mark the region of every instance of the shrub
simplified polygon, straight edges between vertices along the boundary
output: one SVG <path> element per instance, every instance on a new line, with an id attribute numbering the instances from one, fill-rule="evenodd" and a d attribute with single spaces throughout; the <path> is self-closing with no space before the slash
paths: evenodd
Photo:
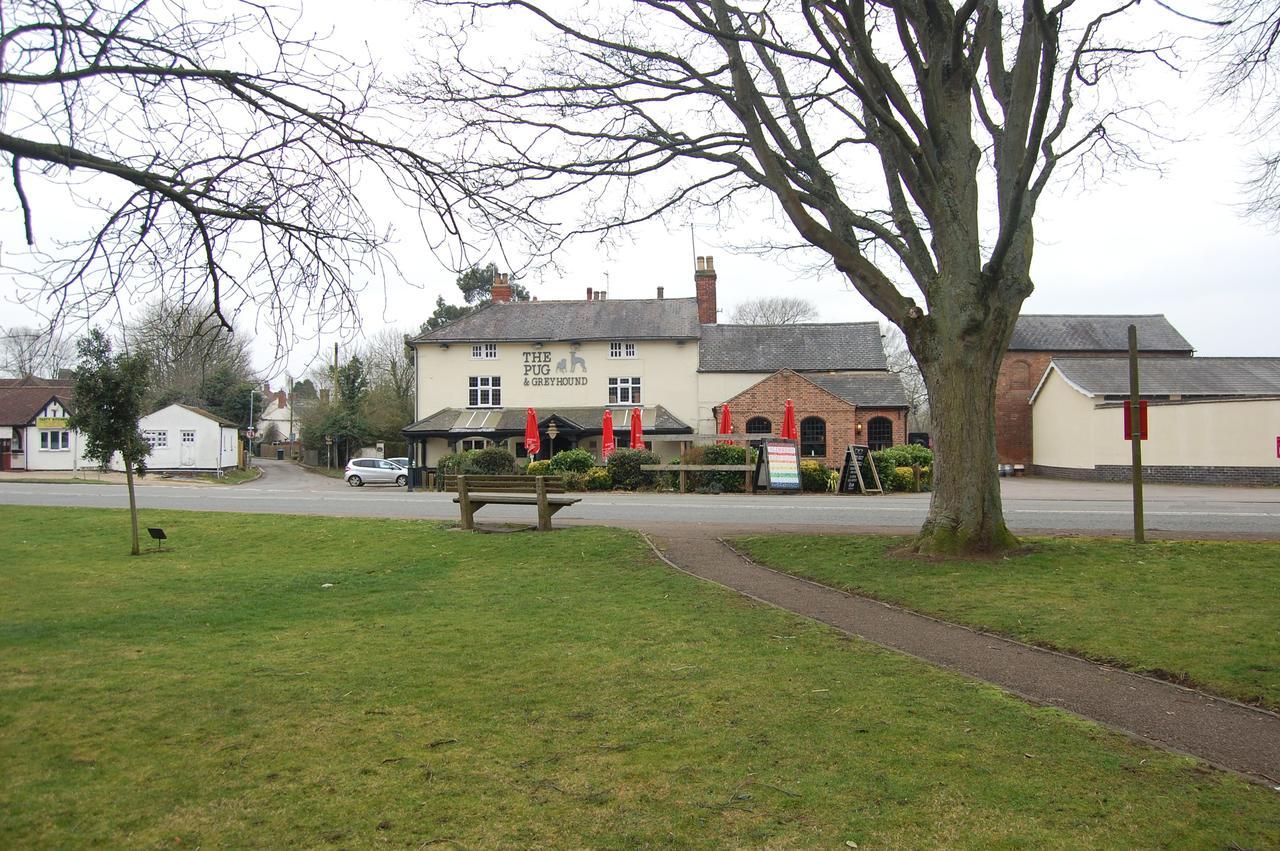
<path id="1" fill-rule="evenodd" d="M 810 460 L 800 461 L 800 477 L 801 489 L 806 492 L 824 492 L 830 489 L 830 471 L 820 462 Z"/>
<path id="2" fill-rule="evenodd" d="M 535 460 L 528 463 L 525 469 L 525 473 L 529 475 L 550 475 L 551 462 L 548 460 Z"/>
<path id="3" fill-rule="evenodd" d="M 933 462 L 933 453 L 929 448 L 913 444 L 893 446 L 873 453 L 878 457 L 882 457 L 892 461 L 895 467 L 910 467 L 917 464 L 923 467 L 931 467 Z"/>
<path id="4" fill-rule="evenodd" d="M 917 492 L 914 475 L 913 468 L 908 466 L 899 466 L 894 468 L 894 491 L 911 492 Z"/>
<path id="5" fill-rule="evenodd" d="M 550 461 L 550 470 L 556 474 L 565 474 L 570 472 L 585 473 L 594 466 L 594 458 L 591 453 L 583 449 L 572 449 L 556 453 Z"/>
<path id="6" fill-rule="evenodd" d="M 744 476 L 742 472 L 704 472 L 688 474 L 689 482 L 696 490 L 717 493 L 724 492 L 739 493 L 744 491 Z M 697 448 L 702 449 L 700 462 L 689 461 L 685 463 L 700 463 L 706 465 L 739 465 L 747 463 L 747 450 L 741 446 L 722 444 L 717 444 Z"/>
<path id="7" fill-rule="evenodd" d="M 471 468 L 467 472 L 490 475 L 509 475 L 515 472 L 516 459 L 511 452 L 503 448 L 494 446 L 466 454 L 473 456 L 469 459 Z"/>
<path id="8" fill-rule="evenodd" d="M 465 472 L 465 453 L 449 454 L 440 457 L 436 464 L 439 475 L 454 474 Z"/>
<path id="9" fill-rule="evenodd" d="M 583 472 L 569 471 L 562 474 L 563 476 L 564 486 L 567 491 L 583 491 L 588 489 L 588 474 Z"/>
<path id="10" fill-rule="evenodd" d="M 608 470 L 602 467 L 593 467 L 587 471 L 585 484 L 587 490 L 597 491 L 602 490 L 608 490 L 612 488 L 613 480 Z"/>
<path id="11" fill-rule="evenodd" d="M 871 452 L 871 459 L 875 464 L 885 492 L 911 492 L 915 490 L 914 478 L 911 468 L 913 464 L 921 465 L 921 489 L 926 491 L 931 489 L 931 474 L 925 474 L 932 468 L 932 452 L 926 447 L 915 445 L 901 445 Z M 864 467 L 864 479 L 868 472 Z"/>
<path id="12" fill-rule="evenodd" d="M 640 470 L 641 465 L 662 463 L 659 457 L 655 452 L 646 450 L 618 449 L 609 457 L 607 467 L 615 486 L 631 490 L 652 486 L 654 482 L 654 474 Z"/>

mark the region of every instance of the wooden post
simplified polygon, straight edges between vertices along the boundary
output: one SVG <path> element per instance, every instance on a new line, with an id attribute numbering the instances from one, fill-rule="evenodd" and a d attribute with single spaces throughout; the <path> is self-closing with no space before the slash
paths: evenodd
<path id="1" fill-rule="evenodd" d="M 686 493 L 686 471 L 682 468 L 678 471 L 679 491 L 682 495 Z"/>
<path id="2" fill-rule="evenodd" d="M 1134 542 L 1140 544 L 1145 542 L 1145 529 L 1143 499 L 1143 485 L 1141 451 L 1141 430 L 1139 374 L 1136 326 L 1131 324 L 1128 328 L 1130 397 L 1127 403 L 1130 407 L 1129 413 L 1132 462 L 1133 526 Z"/>
<path id="3" fill-rule="evenodd" d="M 538 531 L 551 531 L 551 515 L 549 505 L 547 500 L 545 476 L 536 476 L 536 485 L 538 520 Z"/>
<path id="4" fill-rule="evenodd" d="M 474 530 L 473 510 L 469 496 L 468 489 L 468 485 L 464 474 L 457 475 L 457 483 L 462 522 L 462 528 L 465 530 Z"/>

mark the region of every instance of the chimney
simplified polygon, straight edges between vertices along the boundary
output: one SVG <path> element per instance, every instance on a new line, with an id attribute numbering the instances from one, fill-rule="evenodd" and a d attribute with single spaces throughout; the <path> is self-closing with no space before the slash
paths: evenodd
<path id="1" fill-rule="evenodd" d="M 606 291 L 596 291 L 596 298 L 598 301 L 602 301 L 606 299 L 607 293 Z"/>
<path id="2" fill-rule="evenodd" d="M 586 301 L 593 301 L 593 287 L 586 287 Z"/>
<path id="3" fill-rule="evenodd" d="M 717 275 L 715 271 L 713 257 L 709 256 L 703 257 L 696 257 L 695 266 L 695 288 L 699 320 L 699 324 L 715 324 L 717 320 L 716 291 Z"/>
<path id="4" fill-rule="evenodd" d="M 657 290 L 657 299 L 661 300 L 664 299 L 664 287 L 658 285 Z"/>
<path id="5" fill-rule="evenodd" d="M 285 390 L 281 390 L 276 393 L 277 408 L 282 409 L 287 406 L 287 395 Z"/>
<path id="6" fill-rule="evenodd" d="M 494 303 L 505 303 L 512 301 L 512 288 L 509 282 L 509 276 L 505 273 L 497 273 L 494 278 L 491 294 L 491 301 Z"/>

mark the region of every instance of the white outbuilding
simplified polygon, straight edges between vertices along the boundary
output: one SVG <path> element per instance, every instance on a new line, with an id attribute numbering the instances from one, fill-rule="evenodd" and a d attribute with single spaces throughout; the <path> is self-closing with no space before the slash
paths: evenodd
<path id="1" fill-rule="evenodd" d="M 151 449 L 146 461 L 147 470 L 159 472 L 208 472 L 217 473 L 236 468 L 239 464 L 239 433 L 236 425 L 204 409 L 183 404 L 173 404 L 140 418 L 139 427 Z M 114 465 L 120 467 L 118 456 Z"/>

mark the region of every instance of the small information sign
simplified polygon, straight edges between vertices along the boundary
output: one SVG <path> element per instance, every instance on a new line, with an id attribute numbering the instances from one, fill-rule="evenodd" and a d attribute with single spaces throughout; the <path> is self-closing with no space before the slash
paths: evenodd
<path id="1" fill-rule="evenodd" d="M 862 493 L 883 493 L 883 489 L 874 463 L 869 463 L 869 445 L 847 445 L 837 489 L 839 493 L 857 494 Z M 869 486 L 861 470 L 865 464 L 870 474 L 869 478 L 874 482 L 874 487 Z"/>
<path id="2" fill-rule="evenodd" d="M 1139 411 L 1140 440 L 1148 440 L 1148 405 L 1147 400 L 1138 401 Z M 1132 440 L 1133 433 L 1132 422 L 1132 401 L 1126 400 L 1124 404 L 1123 415 L 1124 435 L 1126 440 Z"/>
<path id="3" fill-rule="evenodd" d="M 763 487 L 769 490 L 783 490 L 800 491 L 800 481 L 798 451 L 795 442 L 780 440 L 764 440 L 760 450 L 757 462 L 756 479 L 757 487 Z"/>

